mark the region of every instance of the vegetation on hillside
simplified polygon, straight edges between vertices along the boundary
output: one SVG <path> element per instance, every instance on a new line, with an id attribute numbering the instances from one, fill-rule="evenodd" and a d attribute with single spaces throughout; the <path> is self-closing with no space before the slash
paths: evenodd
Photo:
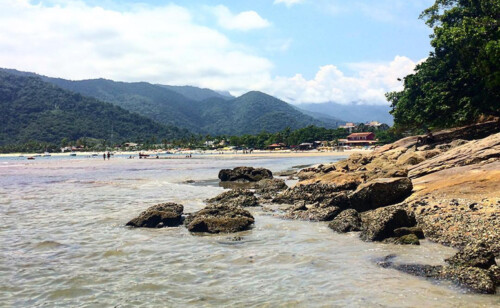
<path id="1" fill-rule="evenodd" d="M 83 137 L 87 137 L 106 140 L 108 144 L 129 141 L 136 141 L 141 142 L 152 137 L 174 139 L 187 135 L 187 131 L 172 127 L 163 126 L 137 114 L 132 113 L 116 106 L 61 89 L 43 81 L 39 78 L 18 76 L 0 71 L 0 116 L 2 124 L 0 131 L 0 145 L 15 144 L 31 144 L 42 143 L 59 144 L 64 137 L 70 140 L 77 140 Z"/>
<path id="2" fill-rule="evenodd" d="M 500 0 L 436 0 L 434 4 L 420 15 L 433 30 L 431 44 L 434 49 L 426 60 L 417 66 L 414 74 L 404 77 L 404 89 L 399 92 L 393 92 L 385 94 L 392 105 L 396 128 L 417 130 L 427 128 L 450 127 L 475 122 L 482 116 L 500 116 Z"/>

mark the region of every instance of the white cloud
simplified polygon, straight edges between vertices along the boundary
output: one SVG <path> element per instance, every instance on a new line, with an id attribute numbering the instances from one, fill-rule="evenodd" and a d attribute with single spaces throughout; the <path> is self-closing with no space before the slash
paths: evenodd
<path id="1" fill-rule="evenodd" d="M 0 7 L 0 67 L 13 68 L 61 78 L 72 79 L 105 78 L 123 81 L 144 81 L 175 85 L 191 85 L 229 91 L 237 95 L 252 90 L 261 90 L 291 103 L 335 101 L 341 103 L 360 101 L 368 103 L 385 103 L 384 92 L 400 89 L 401 85 L 396 79 L 411 73 L 416 63 L 405 57 L 397 57 L 389 63 L 362 63 L 350 64 L 349 68 L 356 73 L 347 74 L 334 65 L 326 65 L 320 68 L 315 77 L 309 80 L 300 75 L 272 77 L 273 64 L 268 59 L 251 53 L 252 47 L 236 44 L 222 33 L 208 27 L 197 24 L 188 9 L 174 5 L 157 7 L 141 6 L 131 7 L 124 11 L 100 8 L 76 1 L 59 1 L 57 5 L 32 4 L 27 0 L 1 0 Z M 288 50 L 292 40 L 283 40 L 267 46 L 276 51 Z"/>
<path id="2" fill-rule="evenodd" d="M 139 6 L 130 8 L 126 11 L 113 10 L 90 6 L 80 1 L 66 1 L 50 6 L 42 4 L 32 4 L 26 0 L 1 0 L 0 6 L 0 67 L 14 68 L 62 78 L 75 79 L 95 78 L 99 77 L 127 81 L 138 81 L 143 80 L 156 83 L 179 84 L 188 84 L 219 89 L 240 89 L 253 86 L 269 76 L 272 64 L 268 59 L 254 55 L 242 46 L 233 43 L 222 33 L 196 23 L 187 9 L 172 4 L 160 7 Z"/>
<path id="3" fill-rule="evenodd" d="M 361 102 L 369 104 L 382 104 L 387 103 L 384 94 L 389 91 L 401 90 L 403 84 L 396 78 L 402 78 L 413 72 L 416 63 L 406 57 L 397 56 L 389 63 L 358 63 L 349 65 L 351 69 L 358 71 L 354 76 L 348 76 L 334 65 L 327 65 L 320 68 L 313 79 L 309 80 L 305 79 L 300 73 L 292 77 L 276 77 L 267 84 L 263 86 L 263 90 L 282 99 L 291 103 L 319 103 L 331 101 L 346 104 L 353 102 Z"/>
<path id="4" fill-rule="evenodd" d="M 219 5 L 211 9 L 217 18 L 218 24 L 222 27 L 226 29 L 233 30 L 239 30 L 246 31 L 255 29 L 259 29 L 268 27 L 272 24 L 254 11 L 245 11 L 238 14 L 234 14 L 226 7 L 222 5 Z"/>
<path id="5" fill-rule="evenodd" d="M 302 3 L 305 0 L 275 0 L 274 3 L 275 4 L 284 4 L 288 7 L 290 7 L 296 4 Z"/>

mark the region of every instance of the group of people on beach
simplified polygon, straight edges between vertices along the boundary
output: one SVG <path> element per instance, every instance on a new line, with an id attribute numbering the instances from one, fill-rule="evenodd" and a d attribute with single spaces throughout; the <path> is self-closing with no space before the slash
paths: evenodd
<path id="1" fill-rule="evenodd" d="M 106 152 L 108 153 L 103 153 L 103 160 L 106 160 L 106 157 L 109 161 L 110 160 L 111 154 L 110 152 Z"/>

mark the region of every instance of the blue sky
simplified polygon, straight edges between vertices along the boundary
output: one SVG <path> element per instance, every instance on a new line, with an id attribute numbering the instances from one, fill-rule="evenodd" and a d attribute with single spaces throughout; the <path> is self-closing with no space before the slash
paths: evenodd
<path id="1" fill-rule="evenodd" d="M 198 0 L 182 1 L 88 0 L 84 1 L 38 0 L 4 0 L 0 5 L 0 26 L 7 31 L 0 36 L 0 66 L 20 69 L 69 79 L 104 78 L 127 81 L 148 81 L 153 83 L 186 84 L 230 91 L 235 95 L 251 90 L 262 90 L 292 103 L 334 101 L 345 103 L 360 101 L 367 103 L 386 103 L 382 93 L 401 87 L 396 80 L 411 72 L 416 63 L 427 57 L 430 50 L 429 37 L 431 30 L 418 17 L 420 12 L 433 4 L 431 0 L 350 0 L 284 0 L 218 1 Z"/>

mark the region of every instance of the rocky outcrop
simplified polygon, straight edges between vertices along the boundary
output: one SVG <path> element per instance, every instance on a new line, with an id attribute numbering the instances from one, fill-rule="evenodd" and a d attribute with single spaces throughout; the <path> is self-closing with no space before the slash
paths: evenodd
<path id="1" fill-rule="evenodd" d="M 363 230 L 360 237 L 364 240 L 369 241 L 381 241 L 387 238 L 395 237 L 394 230 L 403 227 L 413 227 L 416 223 L 415 218 L 407 213 L 407 211 L 399 206 L 389 206 L 366 212 L 361 215 Z"/>
<path id="2" fill-rule="evenodd" d="M 127 226 L 136 227 L 155 228 L 170 227 L 174 227 L 182 224 L 182 218 L 183 206 L 179 204 L 173 203 L 164 203 L 153 206 L 149 208 L 143 212 L 137 217 L 133 219 L 126 224 Z"/>
<path id="3" fill-rule="evenodd" d="M 187 229 L 191 232 L 199 233 L 203 232 L 210 233 L 230 233 L 242 231 L 249 229 L 254 222 L 254 217 L 247 211 L 240 207 L 224 205 L 225 204 L 215 204 L 207 206 L 203 209 L 188 216 L 185 222 Z"/>
<path id="4" fill-rule="evenodd" d="M 274 198 L 272 202 L 279 203 L 284 203 L 293 204 L 300 202 L 307 204 L 313 204 L 317 203 L 327 205 L 336 206 L 340 208 L 347 208 L 349 205 L 348 194 L 337 186 L 336 185 L 320 184 L 313 184 L 305 185 L 296 185 L 286 190 Z"/>
<path id="5" fill-rule="evenodd" d="M 237 190 L 231 190 L 224 192 L 213 198 L 206 200 L 207 204 L 222 204 L 230 206 L 234 206 L 249 207 L 258 206 L 259 204 L 257 199 L 252 191 L 236 189 Z"/>
<path id="6" fill-rule="evenodd" d="M 255 183 L 255 193 L 259 194 L 260 198 L 264 199 L 269 200 L 273 198 L 280 192 L 288 188 L 288 187 L 283 179 L 278 179 L 275 178 L 271 179 L 265 179 Z"/>
<path id="7" fill-rule="evenodd" d="M 403 200 L 410 195 L 413 187 L 410 179 L 403 177 L 398 178 L 379 178 L 360 185 L 353 193 L 350 197 L 350 206 L 359 211 L 365 211 L 397 203 Z"/>
<path id="8" fill-rule="evenodd" d="M 408 174 L 410 178 L 417 178 L 428 174 L 447 169 L 454 168 L 461 166 L 476 164 L 484 161 L 500 159 L 500 133 L 489 136 L 483 139 L 471 141 L 463 145 L 452 148 L 445 153 L 426 160 L 410 168 Z"/>
<path id="9" fill-rule="evenodd" d="M 361 225 L 361 218 L 359 214 L 356 210 L 352 209 L 348 209 L 343 211 L 338 215 L 330 222 L 328 226 L 333 230 L 337 232 L 342 233 L 356 231 L 361 231 L 362 226 Z"/>
<path id="10" fill-rule="evenodd" d="M 270 170 L 262 168 L 244 167 L 237 167 L 233 169 L 221 169 L 218 176 L 221 181 L 231 181 L 252 182 L 257 182 L 264 179 L 269 179 L 273 178 L 272 172 Z"/>

